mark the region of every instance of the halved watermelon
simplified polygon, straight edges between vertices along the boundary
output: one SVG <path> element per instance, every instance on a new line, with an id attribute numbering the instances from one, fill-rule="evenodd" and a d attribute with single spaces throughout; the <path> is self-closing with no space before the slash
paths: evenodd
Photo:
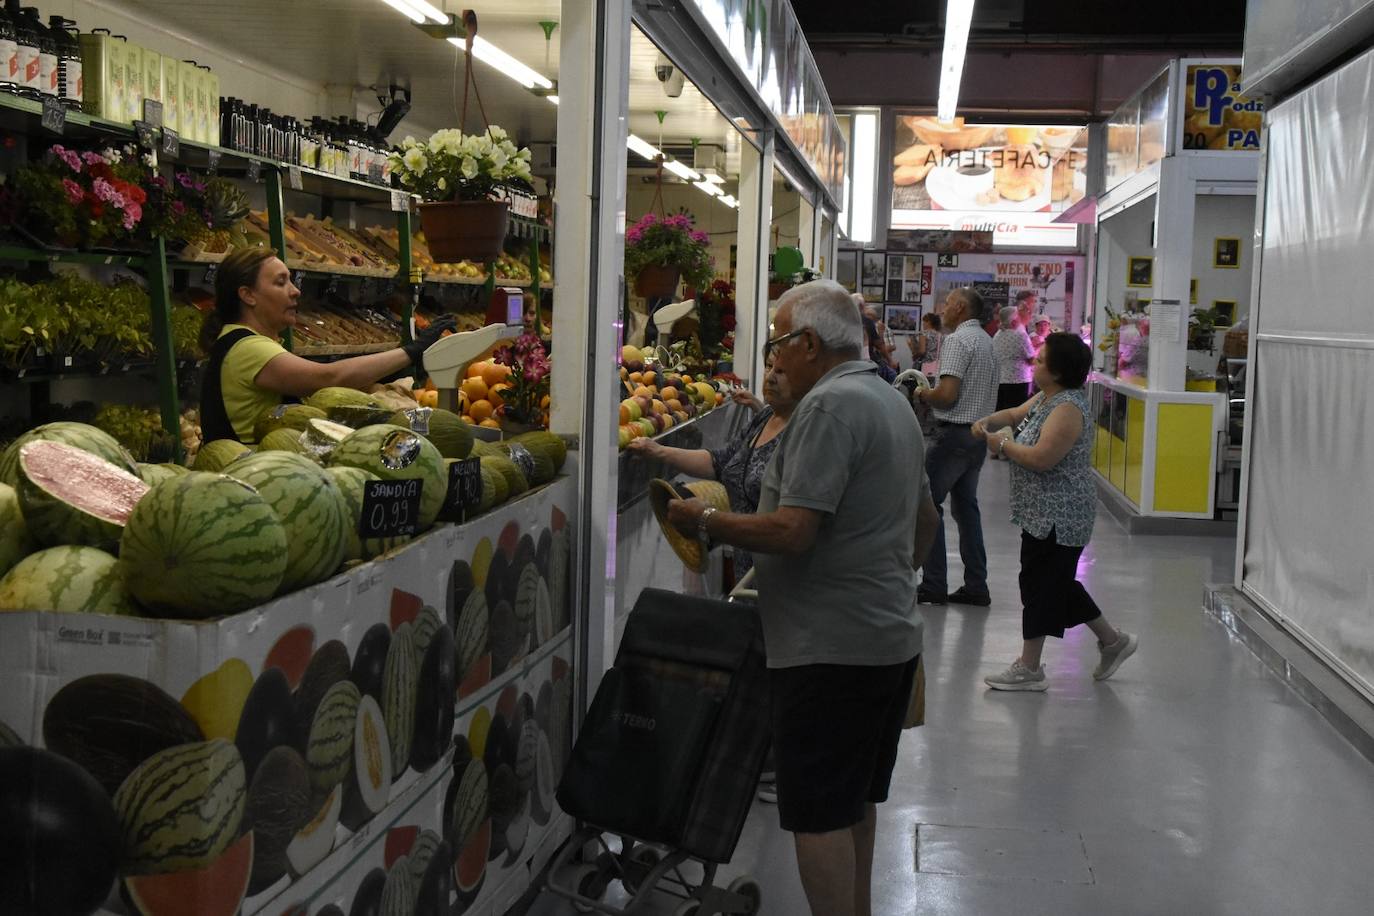
<path id="1" fill-rule="evenodd" d="M 22 446 L 19 453 L 20 477 L 18 490 L 21 509 L 30 535 L 42 546 L 49 547 L 65 545 L 88 546 L 111 549 L 119 542 L 123 529 L 136 505 L 151 488 L 139 477 L 81 448 L 56 441 L 36 440 Z"/>
<path id="2" fill-rule="evenodd" d="M 210 864 L 201 869 L 161 874 L 128 876 L 125 880 L 124 890 L 132 909 L 143 916 L 177 916 L 192 912 L 200 916 L 233 916 L 238 912 L 248 886 L 253 860 L 253 834 L 250 830 Z"/>

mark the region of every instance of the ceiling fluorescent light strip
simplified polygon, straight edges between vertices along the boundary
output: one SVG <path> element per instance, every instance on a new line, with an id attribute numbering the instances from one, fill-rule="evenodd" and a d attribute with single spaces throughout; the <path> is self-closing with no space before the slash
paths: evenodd
<path id="1" fill-rule="evenodd" d="M 952 122 L 955 116 L 962 72 L 964 65 L 973 10 L 974 0 L 949 0 L 946 10 L 945 35 L 937 110 L 937 120 L 947 123 Z"/>
<path id="2" fill-rule="evenodd" d="M 703 181 L 693 182 L 694 186 L 706 193 L 713 196 L 721 195 L 723 193 L 719 187 L 707 181 Z"/>
<path id="3" fill-rule="evenodd" d="M 527 88 L 536 88 L 553 89 L 553 83 L 541 74 L 511 56 L 480 36 L 475 36 L 473 40 L 472 51 L 473 56 L 486 63 Z M 465 49 L 465 40 L 454 37 L 446 40 L 460 48 Z"/>
<path id="4" fill-rule="evenodd" d="M 710 182 L 717 184 L 722 184 L 727 180 L 722 176 L 716 173 L 704 173 L 704 180 Z"/>
<path id="5" fill-rule="evenodd" d="M 428 17 L 438 24 L 446 24 L 449 20 L 449 15 L 426 0 L 403 0 L 424 15 Z"/>
<path id="6" fill-rule="evenodd" d="M 701 181 L 701 175 L 677 160 L 670 160 L 664 163 L 664 168 L 680 178 L 690 182 L 697 182 Z"/>
<path id="7" fill-rule="evenodd" d="M 720 198 L 721 202 L 733 208 L 737 208 L 739 204 L 738 200 L 732 195 L 725 195 Z"/>
<path id="8" fill-rule="evenodd" d="M 426 14 L 411 3 L 410 0 L 381 0 L 387 5 L 406 16 L 414 22 L 418 24 L 423 24 L 426 20 Z"/>
<path id="9" fill-rule="evenodd" d="M 627 138 L 627 147 L 631 150 L 647 160 L 654 161 L 658 159 L 661 155 L 659 150 L 634 134 L 629 134 Z"/>

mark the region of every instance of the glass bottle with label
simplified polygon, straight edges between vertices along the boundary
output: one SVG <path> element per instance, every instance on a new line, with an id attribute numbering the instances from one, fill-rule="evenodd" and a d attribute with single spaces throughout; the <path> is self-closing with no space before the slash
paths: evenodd
<path id="1" fill-rule="evenodd" d="M 83 67 L 80 43 L 76 33 L 76 24 L 59 16 L 51 16 L 50 21 L 50 29 L 57 41 L 58 61 L 58 93 L 67 109 L 79 110 L 83 107 L 84 95 Z"/>
<path id="2" fill-rule="evenodd" d="M 34 28 L 34 22 L 19 5 L 18 0 L 6 0 L 6 11 L 14 25 L 16 36 L 15 80 L 20 94 L 29 98 L 40 99 L 40 36 Z"/>
<path id="3" fill-rule="evenodd" d="M 22 12 L 31 20 L 33 30 L 38 35 L 39 51 L 39 73 L 38 88 L 42 97 L 58 98 L 58 67 L 57 44 L 55 37 L 43 23 L 36 7 L 25 7 Z"/>
<path id="4" fill-rule="evenodd" d="M 18 91 L 18 45 L 16 39 L 16 25 L 4 7 L 0 5 L 0 92 L 14 93 Z"/>

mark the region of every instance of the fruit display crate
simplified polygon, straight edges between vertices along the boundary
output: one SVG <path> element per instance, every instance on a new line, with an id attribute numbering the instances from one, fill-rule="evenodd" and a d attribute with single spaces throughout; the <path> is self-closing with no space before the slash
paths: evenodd
<path id="1" fill-rule="evenodd" d="M 301 344 L 296 347 L 294 351 L 297 355 L 304 357 L 342 357 L 371 354 L 382 352 L 399 347 L 401 343 L 399 339 L 395 341 L 353 345 L 337 345 L 317 346 Z"/>
<path id="2" fill-rule="evenodd" d="M 749 423 L 752 414 L 745 408 L 728 402 L 720 407 L 695 417 L 656 436 L 654 440 L 668 447 L 686 449 L 711 449 L 723 447 Z M 649 482 L 656 478 L 672 479 L 678 474 L 663 461 L 646 458 L 623 450 L 619 455 L 617 508 L 621 513 L 647 497 Z"/>
<path id="3" fill-rule="evenodd" d="M 452 867 L 435 865 L 427 894 L 443 894 L 445 914 L 455 908 L 490 911 L 509 889 L 528 885 L 530 859 L 562 821 L 552 811 L 553 788 L 571 744 L 572 690 L 569 572 L 576 500 L 576 476 L 563 476 L 465 524 L 441 526 L 382 557 L 243 613 L 201 622 L 42 612 L 0 614 L 0 745 L 16 741 L 59 754 L 71 765 L 50 766 L 33 789 L 0 784 L 0 793 L 26 791 L 32 803 L 0 807 L 35 812 L 55 850 L 71 850 L 34 864 L 34 886 L 39 894 L 105 893 L 104 913 L 312 913 L 339 899 L 354 899 L 379 866 L 390 871 L 398 856 L 446 844 Z M 116 818 L 108 837 L 97 828 L 102 814 Z M 404 889 L 414 903 L 427 876 Z M 177 793 L 149 793 L 155 786 L 177 786 Z"/>

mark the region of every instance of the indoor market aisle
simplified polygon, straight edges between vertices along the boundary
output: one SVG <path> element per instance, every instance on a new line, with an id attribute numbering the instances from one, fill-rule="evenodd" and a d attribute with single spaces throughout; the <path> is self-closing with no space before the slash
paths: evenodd
<path id="1" fill-rule="evenodd" d="M 998 693 L 985 689 L 981 678 L 1004 668 L 1019 650 L 1019 606 L 1016 600 L 1019 535 L 1007 522 L 1007 467 L 989 462 L 981 486 L 993 608 L 927 608 L 928 725 L 904 735 L 891 801 L 880 809 L 874 914 L 1208 914 L 1367 913 L 1374 888 L 1368 853 L 1374 846 L 1374 768 L 1201 609 L 1203 583 L 1230 580 L 1234 541 L 1214 538 L 1128 537 L 1103 513 L 1083 565 L 1088 586 L 1110 619 L 1141 636 L 1141 650 L 1107 683 L 1092 682 L 1096 645 L 1084 627 L 1045 651 L 1050 687 L 1047 693 Z M 789 839 L 777 829 L 776 810 L 757 803 L 725 880 L 743 871 L 762 883 L 765 913 L 798 916 L 807 913 Z M 532 911 L 543 915 L 573 911 L 545 895 Z M 960 583 L 956 545 L 951 542 L 951 588 Z"/>

